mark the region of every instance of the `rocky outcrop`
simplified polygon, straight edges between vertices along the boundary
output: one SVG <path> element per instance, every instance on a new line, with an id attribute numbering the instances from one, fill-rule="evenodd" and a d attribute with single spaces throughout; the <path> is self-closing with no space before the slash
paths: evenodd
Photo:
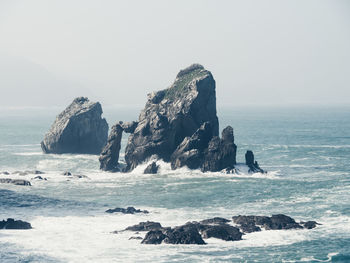
<path id="1" fill-rule="evenodd" d="M 144 171 L 144 174 L 157 174 L 159 167 L 159 165 L 155 164 L 157 163 L 153 161 L 153 162 L 146 167 Z"/>
<path id="2" fill-rule="evenodd" d="M 0 221 L 0 229 L 30 229 L 32 228 L 30 223 L 23 221 L 19 220 L 15 220 L 11 218 L 8 218 L 5 222 L 5 220 Z"/>
<path id="3" fill-rule="evenodd" d="M 167 89 L 149 94 L 147 102 L 139 117 L 139 122 L 120 123 L 115 126 L 118 130 L 112 129 L 108 142 L 100 157 L 101 169 L 114 172 L 122 170 L 127 172 L 132 170 L 138 165 L 155 157 L 171 163 L 171 168 L 175 169 L 186 166 L 191 169 L 200 169 L 204 172 L 213 172 L 226 170 L 226 173 L 235 173 L 237 147 L 234 142 L 233 127 L 227 126 L 223 131 L 220 139 L 219 134 L 219 125 L 216 113 L 216 85 L 212 74 L 202 66 L 198 64 L 194 64 L 179 72 L 173 84 Z M 120 148 L 121 135 L 123 131 L 131 134 L 129 137 L 125 152 L 126 167 L 122 169 L 118 166 L 118 160 Z M 264 172 L 253 158 L 253 163 L 249 165 L 250 172 Z M 157 165 L 153 162 L 145 169 L 144 173 L 157 173 Z"/>
<path id="4" fill-rule="evenodd" d="M 203 172 L 210 171 L 220 171 L 229 168 L 233 168 L 236 163 L 236 153 L 237 147 L 234 143 L 233 127 L 227 126 L 222 132 L 222 139 L 216 136 L 212 138 L 205 153 L 204 162 L 201 169 Z"/>
<path id="5" fill-rule="evenodd" d="M 29 181 L 20 179 L 3 178 L 0 178 L 0 183 L 5 183 L 17 185 L 26 186 L 31 186 L 31 183 Z"/>
<path id="6" fill-rule="evenodd" d="M 123 130 L 122 124 L 121 123 L 117 123 L 117 124 L 113 126 L 109 135 L 106 146 L 103 149 L 101 153 L 99 158 L 100 164 L 100 169 L 105 171 L 109 171 L 113 172 L 121 170 L 120 169 L 118 165 L 119 155 L 121 147 L 121 142 Z"/>
<path id="7" fill-rule="evenodd" d="M 242 235 L 243 235 L 238 228 L 227 224 L 221 224 L 217 225 L 206 225 L 202 231 L 201 232 L 202 236 L 204 239 L 211 238 L 216 238 L 221 239 L 227 241 L 237 241 L 242 239 Z"/>
<path id="8" fill-rule="evenodd" d="M 148 100 L 144 109 L 139 116 L 139 121 L 135 130 L 130 136 L 126 149 L 125 156 L 128 171 L 132 170 L 139 164 L 145 161 L 153 155 L 157 155 L 161 159 L 168 162 L 171 156 L 175 150 L 184 139 L 193 135 L 204 122 L 210 122 L 212 127 L 212 133 L 214 136 L 218 135 L 219 128 L 218 119 L 216 115 L 216 104 L 215 81 L 211 73 L 198 64 L 194 64 L 184 70 L 180 71 L 171 87 L 167 89 L 149 94 Z"/>
<path id="9" fill-rule="evenodd" d="M 108 131 L 108 125 L 105 119 L 101 118 L 102 108 L 99 102 L 94 103 L 88 100 L 88 98 L 82 97 L 77 98 L 61 113 L 57 117 L 49 132 L 45 135 L 44 139 L 41 143 L 41 147 L 44 153 L 54 153 L 58 154 L 67 153 L 94 154 L 99 154 L 107 141 Z"/>
<path id="10" fill-rule="evenodd" d="M 148 221 L 146 222 L 140 222 L 139 224 L 127 227 L 125 230 L 132 231 L 148 231 L 162 229 L 162 228 L 161 224 L 157 222 Z"/>
<path id="11" fill-rule="evenodd" d="M 110 209 L 109 209 L 104 212 L 111 213 L 118 213 L 129 214 L 142 213 L 146 214 L 150 213 L 146 210 L 142 210 L 134 208 L 135 207 L 120 208 L 116 207 L 118 208 Z"/>
<path id="12" fill-rule="evenodd" d="M 250 150 L 248 150 L 245 155 L 246 164 L 249 168 L 249 173 L 265 173 L 265 171 L 259 167 L 259 166 L 258 162 L 254 160 L 254 155 L 252 151 Z"/>

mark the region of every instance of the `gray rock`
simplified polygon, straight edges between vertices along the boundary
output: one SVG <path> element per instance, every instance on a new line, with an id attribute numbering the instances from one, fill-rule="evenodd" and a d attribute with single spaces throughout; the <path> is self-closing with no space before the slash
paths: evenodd
<path id="1" fill-rule="evenodd" d="M 11 218 L 8 218 L 5 222 L 5 220 L 0 221 L 0 229 L 30 229 L 32 228 L 30 223 L 23 221 L 19 220 L 15 220 Z"/>
<path id="2" fill-rule="evenodd" d="M 130 122 L 127 122 L 122 124 L 123 131 L 126 133 L 133 133 L 135 130 L 138 124 L 138 122 L 134 121 Z"/>
<path id="3" fill-rule="evenodd" d="M 233 168 L 236 163 L 236 155 L 237 147 L 234 143 L 233 129 L 231 126 L 227 126 L 222 132 L 222 136 L 221 140 L 218 136 L 213 137 L 209 143 L 208 148 L 205 153 L 204 161 L 201 168 L 202 172 L 211 171 L 220 171 L 229 168 Z"/>
<path id="4" fill-rule="evenodd" d="M 30 182 L 26 180 L 16 179 L 4 178 L 0 178 L 0 183 L 5 183 L 17 185 L 27 186 L 31 186 L 31 183 Z"/>
<path id="5" fill-rule="evenodd" d="M 157 162 L 153 162 L 147 166 L 144 171 L 144 174 L 157 174 L 159 167 L 160 166 L 155 163 Z"/>
<path id="6" fill-rule="evenodd" d="M 204 153 L 208 146 L 209 141 L 213 138 L 213 130 L 211 124 L 208 122 L 204 122 L 200 127 L 191 137 L 186 137 L 176 149 L 171 157 L 171 165 L 172 169 L 176 169 L 181 167 L 186 166 L 191 169 L 196 169 L 200 168 L 203 162 L 204 158 Z"/>
<path id="7" fill-rule="evenodd" d="M 57 117 L 49 132 L 45 135 L 44 139 L 41 143 L 41 146 L 44 153 L 55 153 L 59 154 L 66 153 L 97 154 L 99 154 L 107 141 L 108 131 L 108 125 L 105 119 L 101 118 L 102 108 L 99 102 L 91 102 L 85 97 L 76 98 L 62 113 L 60 113 Z"/>
<path id="8" fill-rule="evenodd" d="M 160 223 L 156 222 L 146 221 L 148 222 L 140 222 L 139 224 L 127 227 L 125 230 L 132 231 L 148 231 L 162 229 L 162 227 Z"/>
<path id="9" fill-rule="evenodd" d="M 316 226 L 320 224 L 315 221 L 308 221 L 306 222 L 300 222 L 300 224 L 304 226 L 304 228 L 308 229 L 312 229 L 316 227 Z"/>
<path id="10" fill-rule="evenodd" d="M 37 176 L 31 179 L 36 180 L 45 180 L 46 182 L 47 178 L 44 178 L 41 176 Z"/>
<path id="11" fill-rule="evenodd" d="M 140 236 L 133 236 L 128 239 L 130 240 L 140 240 L 144 239 Z"/>
<path id="12" fill-rule="evenodd" d="M 125 154 L 125 158 L 127 165 L 126 171 L 133 170 L 136 166 L 149 158 L 153 155 L 157 155 L 161 159 L 168 162 L 172 154 L 185 137 L 189 137 L 205 122 L 210 122 L 212 126 L 212 131 L 213 135 L 218 135 L 219 126 L 216 111 L 215 81 L 211 73 L 203 68 L 201 65 L 195 64 L 184 70 L 179 73 L 175 81 L 170 88 L 150 94 L 144 110 L 140 114 L 138 123 L 136 128 L 129 138 Z"/>
<path id="13" fill-rule="evenodd" d="M 163 240 L 167 237 L 163 232 L 162 230 L 152 230 L 148 232 L 147 233 L 145 237 L 142 241 L 141 243 L 144 244 L 161 244 Z"/>

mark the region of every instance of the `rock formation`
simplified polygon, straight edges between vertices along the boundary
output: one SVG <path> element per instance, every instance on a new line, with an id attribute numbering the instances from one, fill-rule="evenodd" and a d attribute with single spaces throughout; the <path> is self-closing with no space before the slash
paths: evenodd
<path id="1" fill-rule="evenodd" d="M 61 113 L 57 117 L 49 132 L 45 135 L 44 139 L 41 143 L 41 147 L 44 153 L 55 153 L 59 154 L 66 153 L 96 154 L 100 154 L 101 150 L 107 142 L 108 130 L 108 125 L 105 119 L 101 118 L 102 108 L 99 102 L 94 103 L 88 100 L 88 98 L 82 97 L 77 98 Z"/>
<path id="2" fill-rule="evenodd" d="M 121 124 L 117 122 L 117 124 L 113 126 L 109 135 L 108 138 L 106 146 L 103 149 L 99 158 L 100 164 L 100 169 L 104 170 L 105 171 L 112 171 L 112 172 L 120 170 L 118 166 L 119 155 L 121 146 L 121 142 L 123 129 Z"/>
<path id="3" fill-rule="evenodd" d="M 192 136 L 201 125 L 205 122 L 210 122 L 212 127 L 212 132 L 214 136 L 218 135 L 219 129 L 218 119 L 216 115 L 216 104 L 215 81 L 211 73 L 198 64 L 195 64 L 179 72 L 174 82 L 170 88 L 149 94 L 147 103 L 140 115 L 138 124 L 134 132 L 130 135 L 125 154 L 125 158 L 127 165 L 127 170 L 132 170 L 139 164 L 145 161 L 153 155 L 157 155 L 161 159 L 168 162 L 172 154 L 185 137 Z"/>
<path id="4" fill-rule="evenodd" d="M 264 173 L 266 172 L 262 169 L 260 167 L 257 161 L 254 161 L 254 155 L 252 151 L 250 150 L 248 150 L 245 155 L 246 164 L 249 168 L 249 172 L 252 173 Z"/>
<path id="5" fill-rule="evenodd" d="M 5 183 L 17 185 L 27 186 L 31 186 L 31 183 L 29 181 L 20 179 L 3 178 L 0 178 L 0 183 Z"/>
<path id="6" fill-rule="evenodd" d="M 159 167 L 159 165 L 155 164 L 157 163 L 153 161 L 153 162 L 146 167 L 144 171 L 144 174 L 157 174 Z"/>
<path id="7" fill-rule="evenodd" d="M 103 150 L 100 157 L 101 169 L 108 171 L 120 171 L 118 164 L 121 137 L 123 131 L 131 134 L 129 137 L 125 152 L 126 167 L 123 171 L 131 171 L 139 164 L 155 157 L 171 163 L 172 170 L 185 166 L 191 169 L 200 169 L 204 172 L 211 171 L 211 172 L 225 170 L 229 173 L 235 172 L 237 146 L 234 142 L 233 127 L 227 126 L 223 131 L 220 139 L 219 134 L 219 125 L 216 113 L 216 104 L 215 81 L 211 73 L 198 64 L 194 64 L 179 72 L 173 84 L 167 89 L 152 93 L 148 95 L 148 100 L 145 107 L 140 114 L 138 122 L 124 123 L 120 122 L 113 127 L 106 146 Z M 156 163 L 152 163 L 145 169 L 144 173 L 157 173 L 158 167 Z M 253 158 L 253 163 L 249 167 L 251 172 L 263 172 Z"/>

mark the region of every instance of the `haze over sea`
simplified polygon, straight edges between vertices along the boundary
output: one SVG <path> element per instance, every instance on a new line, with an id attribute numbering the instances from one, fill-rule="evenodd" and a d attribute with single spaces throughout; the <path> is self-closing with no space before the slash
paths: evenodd
<path id="1" fill-rule="evenodd" d="M 162 163 L 160 173 L 156 175 L 141 174 L 146 164 L 142 165 L 129 174 L 100 172 L 97 156 L 90 155 L 56 154 L 45 155 L 41 152 L 40 143 L 60 109 L 38 109 L 0 110 L 0 171 L 42 170 L 47 181 L 30 179 L 35 175 L 11 175 L 11 177 L 31 180 L 33 186 L 20 186 L 0 184 L 0 220 L 10 217 L 31 222 L 33 229 L 28 231 L 4 230 L 0 231 L 0 262 L 146 262 L 219 262 L 223 261 L 242 262 L 350 262 L 350 256 L 350 156 L 350 107 L 283 107 L 275 108 L 260 107 L 218 108 L 218 115 L 221 129 L 227 125 L 233 125 L 238 150 L 237 161 L 243 162 L 246 149 L 252 149 L 262 168 L 268 170 L 267 174 L 250 174 L 230 175 L 218 173 L 203 173 L 182 168 L 172 172 L 168 163 Z M 285 213 L 297 220 L 315 220 L 322 224 L 311 230 L 275 230 L 258 232 L 244 235 L 242 241 L 230 242 L 209 239 L 206 246 L 190 245 L 142 245 L 139 240 L 129 240 L 132 232 L 110 233 L 145 220 L 161 222 L 165 226 L 174 226 L 215 216 L 230 217 L 241 214 L 267 215 Z M 104 114 L 110 126 L 119 120 L 130 121 L 138 118 L 139 108 L 104 108 Z M 149 214 L 126 215 L 104 213 L 109 208 L 128 206 L 150 210 Z M 69 179 L 61 174 L 65 171 L 85 175 L 89 178 Z M 122 148 L 126 146 L 127 136 L 123 135 Z M 1 174 L 1 179 L 10 176 Z"/>

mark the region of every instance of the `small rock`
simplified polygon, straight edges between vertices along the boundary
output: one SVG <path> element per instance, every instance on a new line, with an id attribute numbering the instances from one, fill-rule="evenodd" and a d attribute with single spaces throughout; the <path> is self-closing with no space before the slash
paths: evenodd
<path id="1" fill-rule="evenodd" d="M 128 239 L 130 240 L 142 240 L 143 238 L 139 236 L 133 236 Z"/>
<path id="2" fill-rule="evenodd" d="M 31 179 L 43 180 L 47 180 L 47 178 L 44 178 L 40 176 L 37 176 Z"/>
<path id="3" fill-rule="evenodd" d="M 308 221 L 306 222 L 300 222 L 300 224 L 304 226 L 304 228 L 308 229 L 312 229 L 316 227 L 316 226 L 320 224 L 315 221 Z"/>
<path id="4" fill-rule="evenodd" d="M 227 241 L 232 241 L 241 240 L 242 234 L 239 230 L 238 228 L 226 224 L 222 224 L 220 225 L 207 225 L 203 231 L 201 232 L 204 239 L 205 238 L 216 238 L 221 239 Z"/>
<path id="5" fill-rule="evenodd" d="M 11 218 L 8 218 L 5 222 L 5 220 L 0 221 L 0 229 L 30 229 L 32 228 L 30 223 L 23 221 L 19 220 L 15 220 Z"/>
<path id="6" fill-rule="evenodd" d="M 71 172 L 67 171 L 62 174 L 65 176 L 71 176 L 72 175 Z"/>
<path id="7" fill-rule="evenodd" d="M 146 214 L 150 213 L 146 210 L 143 210 L 137 209 L 133 207 L 129 207 L 125 208 L 119 208 L 109 209 L 104 212 L 110 213 L 114 213 L 118 212 L 126 214 L 144 213 Z"/>
<path id="8" fill-rule="evenodd" d="M 146 167 L 144 171 L 144 174 L 157 174 L 159 167 L 159 165 L 155 164 L 157 163 L 153 161 L 153 162 Z"/>
<path id="9" fill-rule="evenodd" d="M 162 228 L 161 224 L 157 222 L 154 222 L 148 221 L 146 222 L 140 222 L 139 224 L 127 227 L 125 230 L 132 231 L 144 231 L 157 230 L 161 228 Z"/>

